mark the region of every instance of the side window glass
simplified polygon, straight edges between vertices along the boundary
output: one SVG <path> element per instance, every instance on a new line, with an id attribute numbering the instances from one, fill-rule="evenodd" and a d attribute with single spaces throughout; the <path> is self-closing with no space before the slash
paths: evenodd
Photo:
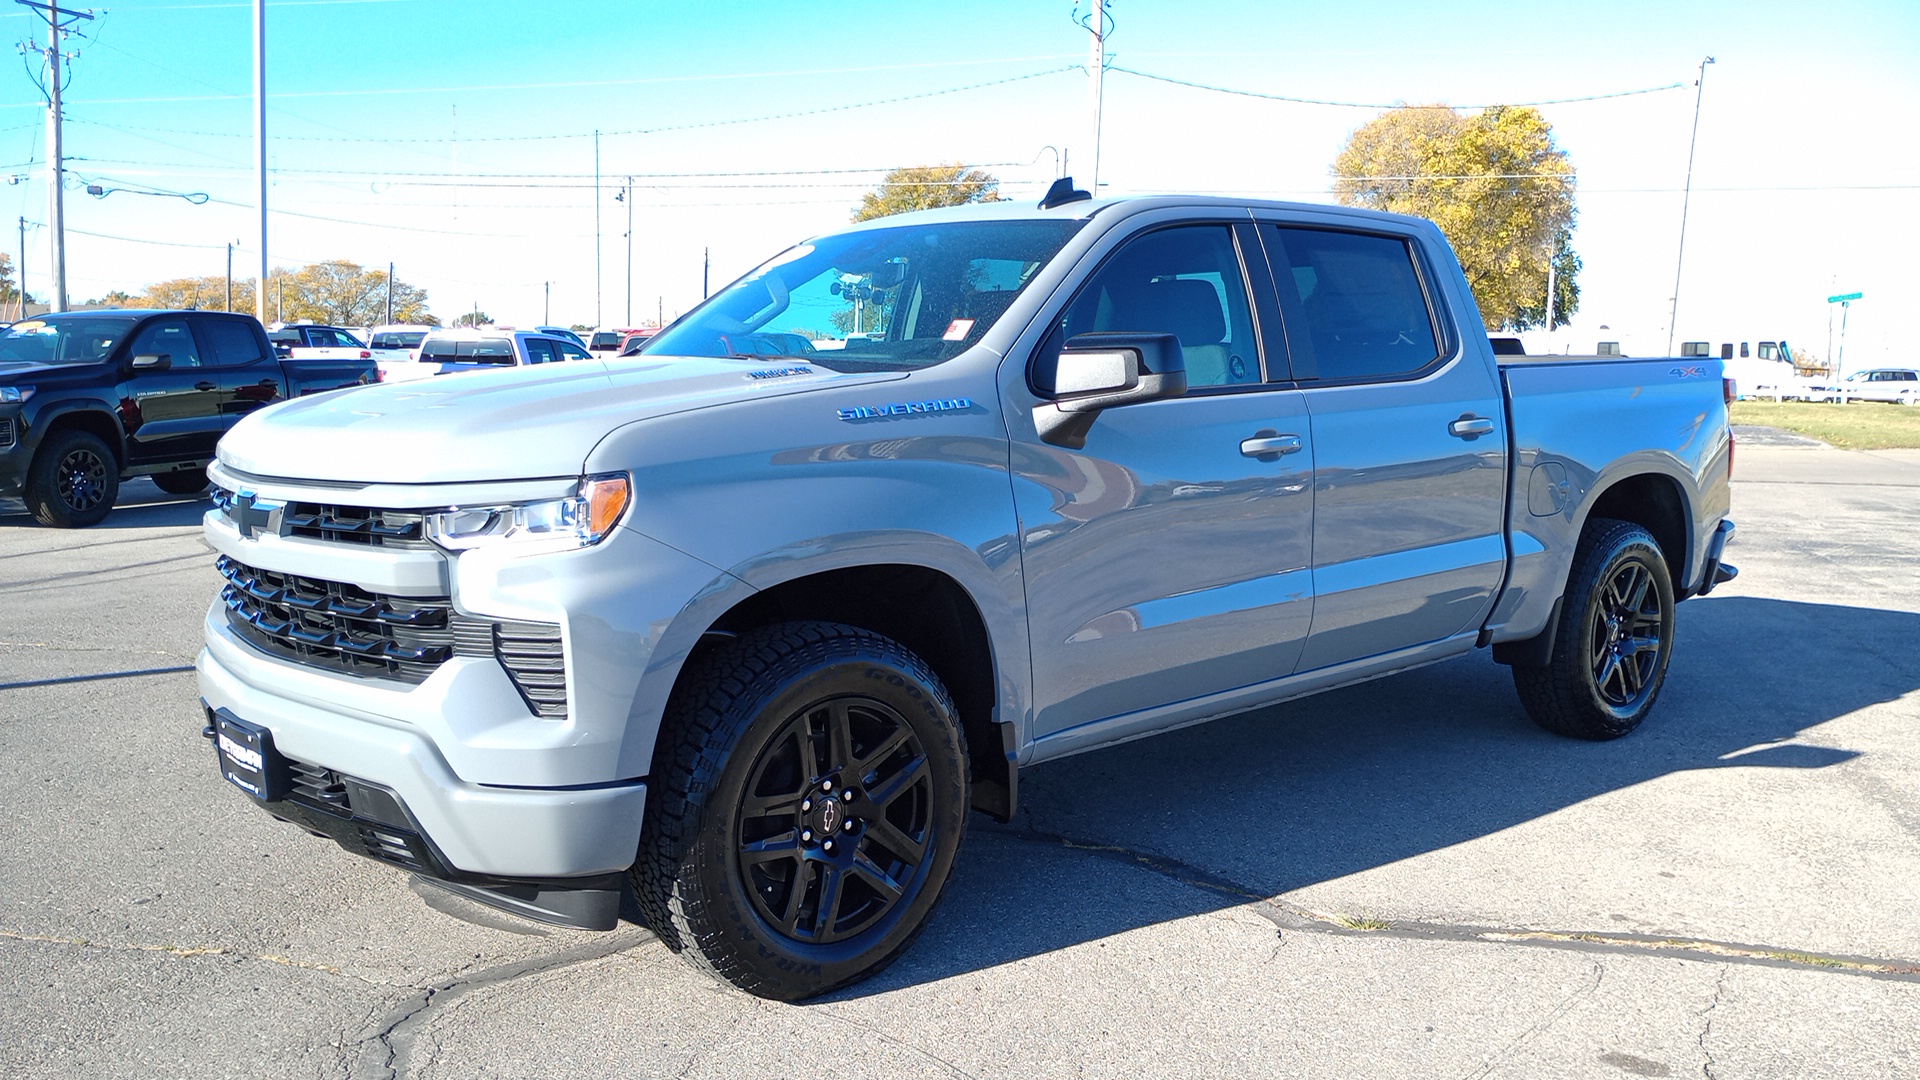
<path id="1" fill-rule="evenodd" d="M 529 338 L 525 340 L 529 363 L 538 364 L 554 362 L 555 358 L 550 344 L 547 340 Z"/>
<path id="2" fill-rule="evenodd" d="M 208 364 L 215 367 L 240 367 L 250 365 L 262 359 L 264 355 L 251 326 L 240 320 L 203 317 L 199 329 L 209 351 Z"/>
<path id="3" fill-rule="evenodd" d="M 170 357 L 170 368 L 177 369 L 201 366 L 194 338 L 186 322 L 178 319 L 165 319 L 146 324 L 134 338 L 127 355 L 131 357 L 147 355 L 164 355 Z"/>
<path id="4" fill-rule="evenodd" d="M 553 345 L 559 351 L 561 359 L 569 361 L 592 359 L 586 351 L 567 343 L 561 342 Z"/>
<path id="5" fill-rule="evenodd" d="M 1320 380 L 1379 379 L 1410 374 L 1428 366 L 1440 356 L 1438 340 L 1409 244 L 1400 238 L 1280 226 L 1267 238 L 1276 242 L 1271 252 L 1284 315 L 1293 334 L 1305 333 Z"/>
<path id="6" fill-rule="evenodd" d="M 1064 314 L 1062 340 L 1086 332 L 1123 331 L 1173 334 L 1180 339 L 1190 388 L 1260 383 L 1262 377 L 1246 289 L 1229 228 L 1222 224 L 1162 229 L 1128 241 L 1090 279 Z"/>

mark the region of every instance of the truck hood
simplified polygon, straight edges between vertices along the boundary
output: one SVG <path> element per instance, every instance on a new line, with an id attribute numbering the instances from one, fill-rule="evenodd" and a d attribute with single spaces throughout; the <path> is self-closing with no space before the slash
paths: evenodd
<path id="1" fill-rule="evenodd" d="M 898 380 L 904 372 L 840 373 L 799 361 L 651 357 L 544 364 L 343 390 L 284 402 L 259 411 L 236 425 L 219 441 L 218 458 L 225 467 L 259 476 L 355 483 L 447 483 L 578 476 L 591 449 L 616 428 L 635 421 L 751 399 Z"/>

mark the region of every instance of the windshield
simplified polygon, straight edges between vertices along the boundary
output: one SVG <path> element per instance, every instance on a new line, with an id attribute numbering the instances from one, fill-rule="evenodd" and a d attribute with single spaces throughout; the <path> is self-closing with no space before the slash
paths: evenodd
<path id="1" fill-rule="evenodd" d="M 373 334 L 370 348 L 379 349 L 409 349 L 419 346 L 426 337 L 425 332 L 385 332 Z"/>
<path id="2" fill-rule="evenodd" d="M 0 361 L 20 361 L 50 364 L 85 364 L 105 361 L 138 320 L 132 317 L 75 314 L 57 315 L 16 323 L 0 333 Z"/>
<path id="3" fill-rule="evenodd" d="M 819 238 L 786 251 L 645 343 L 641 354 L 798 358 L 839 371 L 910 370 L 945 362 L 979 341 L 1035 275 L 1084 223 L 1072 220 L 954 222 L 869 230 Z"/>

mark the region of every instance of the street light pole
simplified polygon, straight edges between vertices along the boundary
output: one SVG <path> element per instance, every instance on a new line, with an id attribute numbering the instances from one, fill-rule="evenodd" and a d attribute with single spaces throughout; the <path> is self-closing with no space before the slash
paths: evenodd
<path id="1" fill-rule="evenodd" d="M 633 324 L 632 307 L 633 282 L 632 277 L 633 221 L 632 176 L 627 176 L 623 195 L 627 208 L 626 295 L 625 326 L 631 328 Z"/>
<path id="2" fill-rule="evenodd" d="M 232 312 L 232 255 L 234 243 L 229 241 L 226 245 L 226 274 L 224 311 Z"/>
<path id="3" fill-rule="evenodd" d="M 1676 264 L 1676 280 L 1671 301 L 1667 355 L 1673 355 L 1673 342 L 1677 329 L 1677 308 L 1681 279 L 1681 269 L 1683 264 L 1685 231 L 1690 199 L 1691 176 L 1697 144 L 1698 124 L 1704 90 L 1704 67 L 1717 62 L 1709 55 L 1700 64 L 1696 98 L 1696 104 L 1683 197 L 1683 207 Z"/>

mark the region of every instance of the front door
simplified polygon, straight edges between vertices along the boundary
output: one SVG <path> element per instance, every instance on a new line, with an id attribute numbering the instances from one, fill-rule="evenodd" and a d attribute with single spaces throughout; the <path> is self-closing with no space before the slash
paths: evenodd
<path id="1" fill-rule="evenodd" d="M 1015 425 L 1011 463 L 1020 528 L 1033 664 L 1036 737 L 1285 676 L 1293 670 L 1311 621 L 1312 436 L 1301 393 L 1267 376 L 1243 267 L 1244 254 L 1229 224 L 1177 226 L 1137 234 L 1116 247 L 1058 317 L 1040 349 L 1057 349 L 1073 335 L 1093 331 L 1173 332 L 1180 340 L 1190 376 L 1187 397 L 1106 410 L 1094 423 L 1082 450 L 1043 443 L 1028 426 Z"/>
<path id="2" fill-rule="evenodd" d="M 144 324 L 127 345 L 122 364 L 131 364 L 136 357 L 166 357 L 165 369 L 133 369 L 125 384 L 128 396 L 122 401 L 122 417 L 128 433 L 129 464 L 138 464 L 212 458 L 214 446 L 227 424 L 222 405 L 232 396 L 222 385 L 215 370 L 203 364 L 198 345 L 186 320 L 180 317 L 156 318 Z"/>

